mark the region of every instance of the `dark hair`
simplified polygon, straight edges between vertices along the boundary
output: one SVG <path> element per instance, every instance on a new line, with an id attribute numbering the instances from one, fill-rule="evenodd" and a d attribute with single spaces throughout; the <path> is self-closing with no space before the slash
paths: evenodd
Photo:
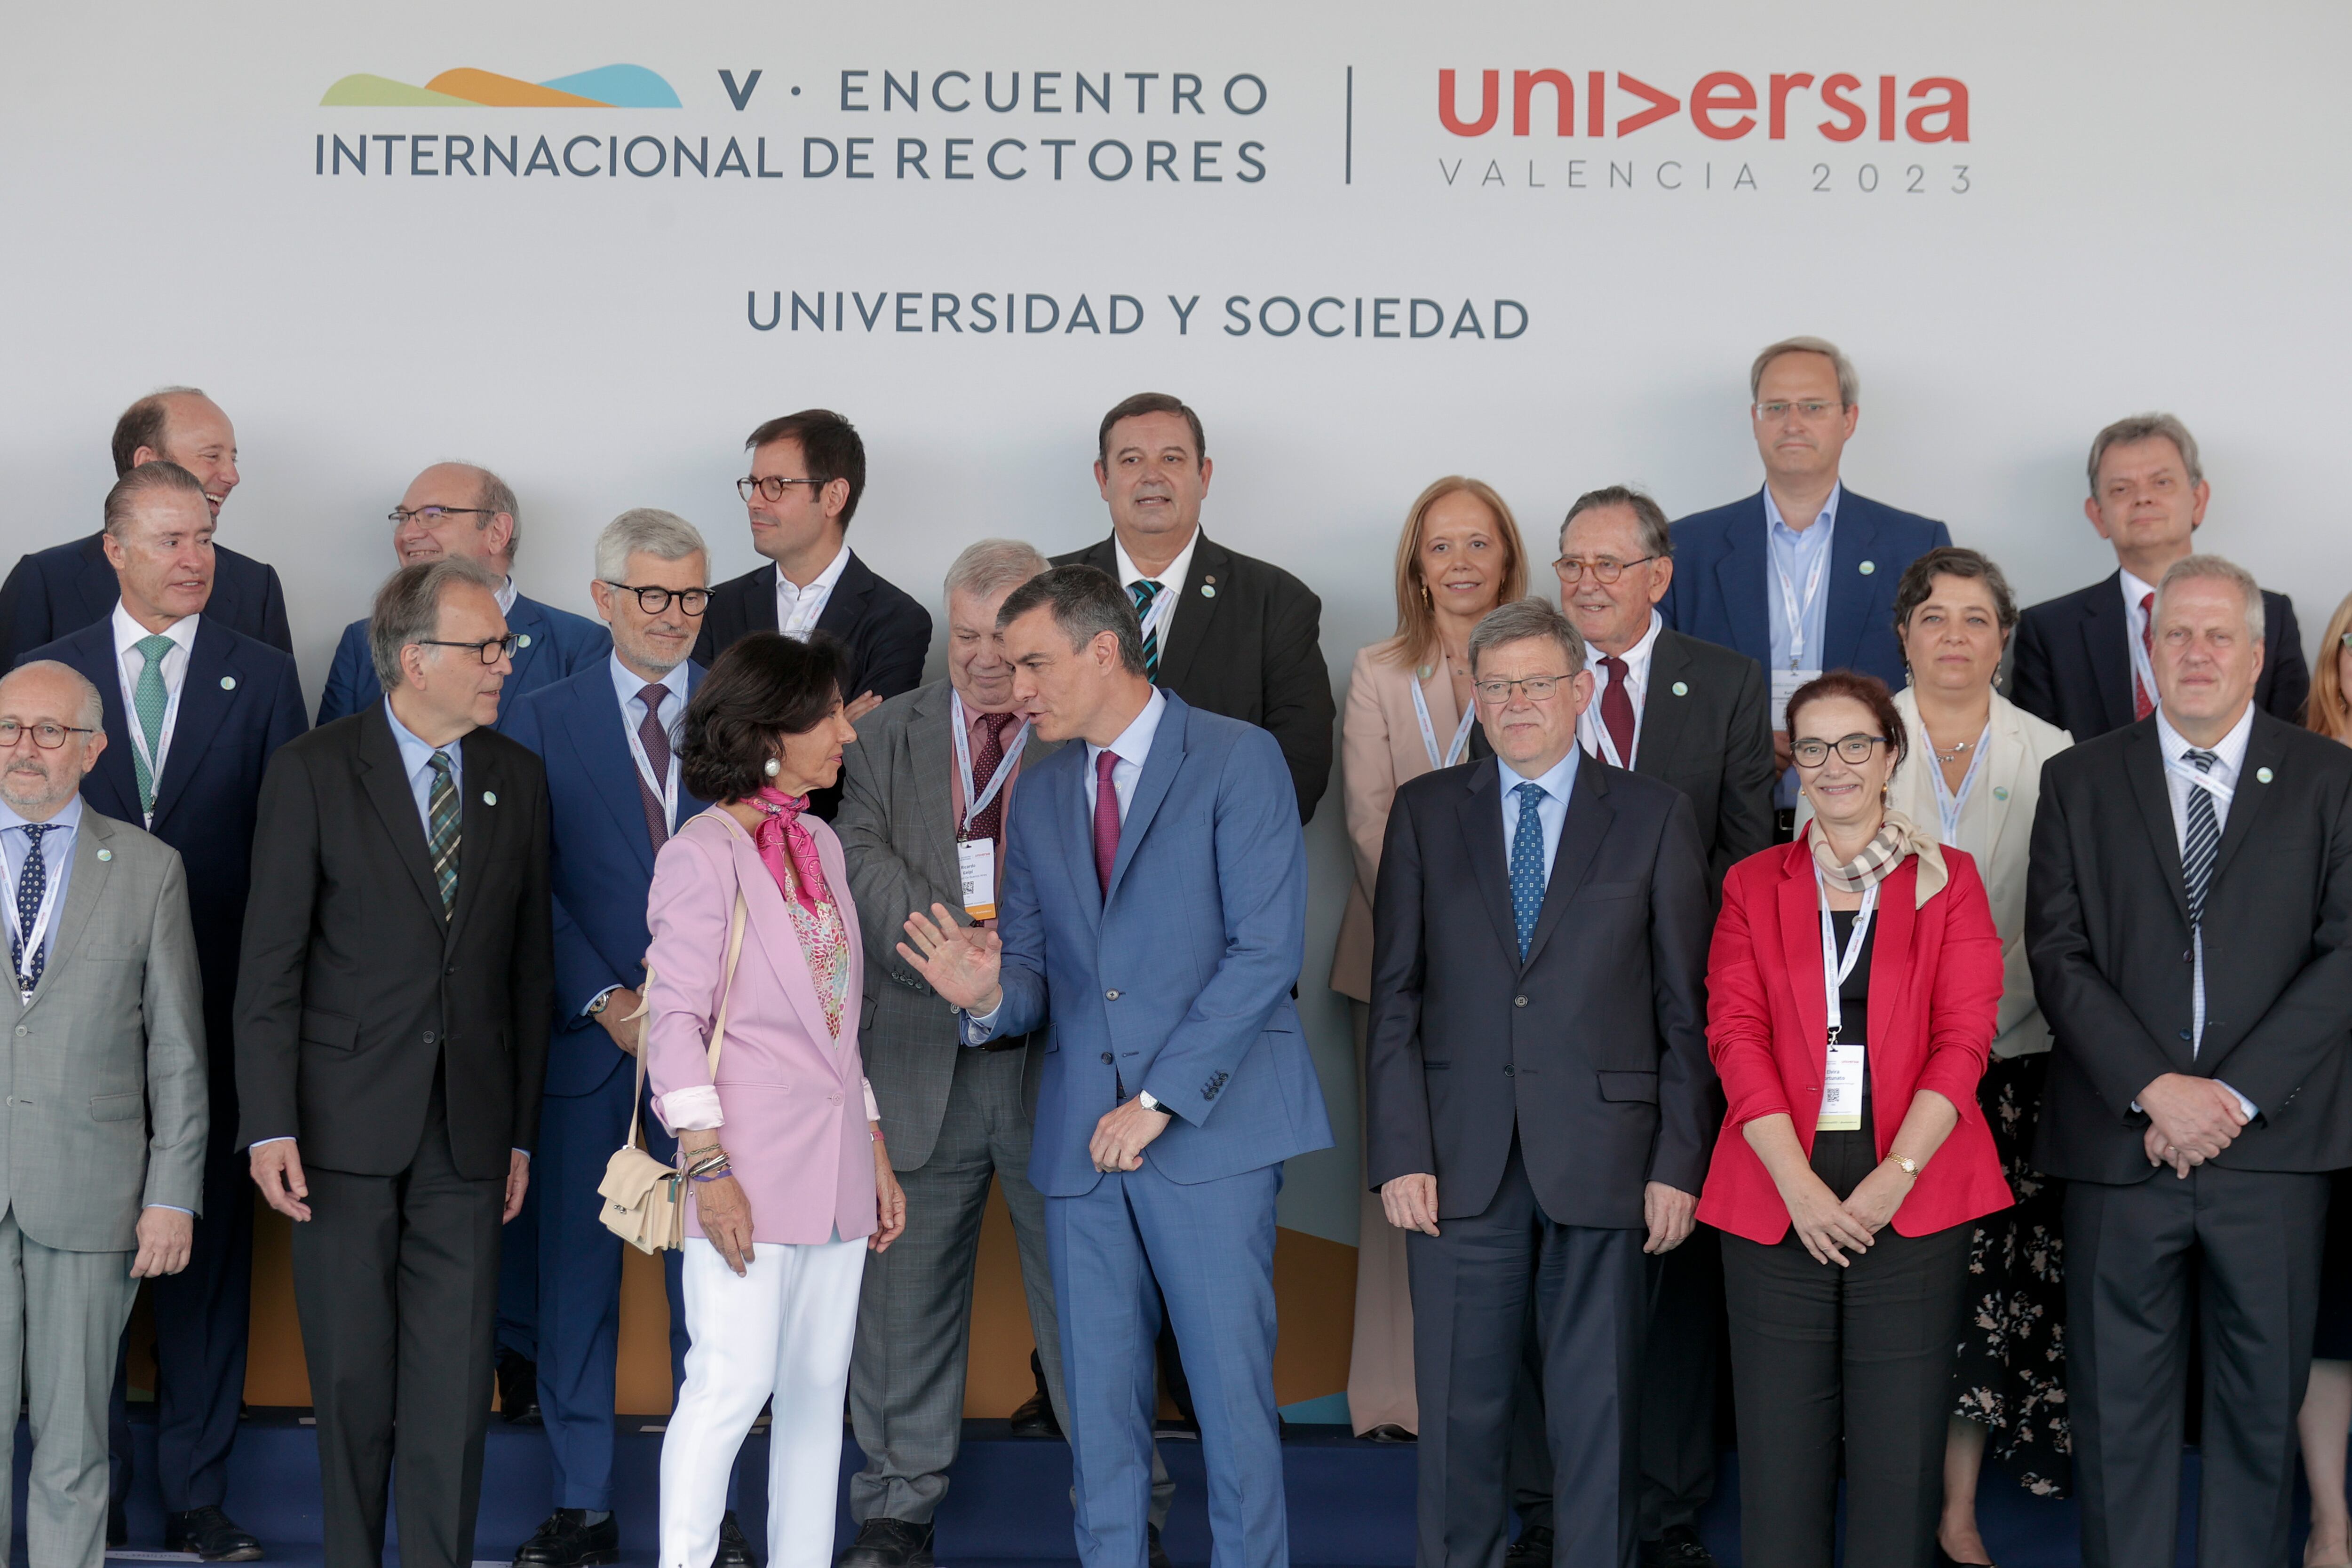
<path id="1" fill-rule="evenodd" d="M 1054 568 L 1016 587 L 1000 607 L 996 623 L 1001 630 L 1036 608 L 1045 607 L 1074 649 L 1085 649 L 1104 631 L 1115 633 L 1123 668 L 1140 676 L 1148 674 L 1139 618 L 1129 594 L 1111 576 L 1090 565 L 1074 564 Z"/>
<path id="2" fill-rule="evenodd" d="M 103 505 L 103 528 L 107 533 L 120 538 L 141 495 L 152 492 L 181 492 L 194 495 L 200 502 L 206 499 L 202 485 L 189 470 L 165 459 L 153 459 L 124 473 L 109 491 Z"/>
<path id="3" fill-rule="evenodd" d="M 1176 396 L 1159 392 L 1142 392 L 1128 397 L 1117 404 L 1103 417 L 1098 431 L 1098 460 L 1107 465 L 1108 437 L 1115 425 L 1122 420 L 1151 413 L 1173 413 L 1181 415 L 1189 426 L 1194 444 L 1196 462 L 1206 460 L 1205 439 L 1201 420 L 1195 412 Z"/>
<path id="4" fill-rule="evenodd" d="M 678 753 L 682 783 L 688 792 L 710 801 L 740 800 L 753 796 L 769 780 L 764 767 L 773 754 L 778 736 L 809 732 L 841 702 L 840 685 L 845 664 L 842 644 L 822 632 L 804 643 L 774 632 L 754 632 L 731 645 L 719 656 L 688 704 Z"/>
<path id="5" fill-rule="evenodd" d="M 845 529 L 855 515 L 866 484 L 866 453 L 856 427 L 837 413 L 816 407 L 771 420 L 756 428 L 746 441 L 747 452 L 778 441 L 792 440 L 799 445 L 806 473 L 801 476 L 814 480 L 818 492 L 836 479 L 846 481 L 849 494 L 838 519 Z"/>
<path id="6" fill-rule="evenodd" d="M 112 435 L 110 450 L 115 471 L 119 477 L 133 470 L 136 452 L 142 446 L 160 454 L 164 446 L 170 399 L 178 396 L 205 396 L 200 390 L 191 387 L 173 386 L 163 388 L 134 402 L 120 417 Z"/>
<path id="7" fill-rule="evenodd" d="M 1790 697 L 1782 718 L 1786 731 L 1793 738 L 1796 733 L 1794 714 L 1813 702 L 1839 698 L 1850 699 L 1871 709 L 1885 738 L 1890 743 L 1893 758 L 1898 763 L 1907 753 L 1907 731 L 1887 685 L 1876 676 L 1850 670 L 1831 671 L 1801 686 Z"/>
<path id="8" fill-rule="evenodd" d="M 1912 613 L 1931 596 L 1933 580 L 1939 575 L 1983 581 L 1994 601 L 1998 623 L 2005 638 L 2020 620 L 2013 595 L 2001 570 L 1980 551 L 1964 547 L 1939 546 L 1913 559 L 1899 581 L 1894 603 L 1894 625 L 1899 640 Z"/>

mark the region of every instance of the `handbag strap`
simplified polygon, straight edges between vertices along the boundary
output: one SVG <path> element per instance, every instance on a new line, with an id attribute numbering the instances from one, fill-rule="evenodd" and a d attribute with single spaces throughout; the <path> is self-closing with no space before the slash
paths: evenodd
<path id="1" fill-rule="evenodd" d="M 730 915 L 728 946 L 719 1003 L 708 1051 L 708 1069 L 714 1084 L 724 1040 L 731 992 L 745 932 L 748 906 L 739 881 Z M 625 1146 L 644 1147 L 641 1122 L 650 1036 L 650 996 L 656 976 L 649 956 L 645 966 L 646 979 L 636 1011 L 621 1021 L 637 1023 L 637 1044 L 630 1134 Z"/>

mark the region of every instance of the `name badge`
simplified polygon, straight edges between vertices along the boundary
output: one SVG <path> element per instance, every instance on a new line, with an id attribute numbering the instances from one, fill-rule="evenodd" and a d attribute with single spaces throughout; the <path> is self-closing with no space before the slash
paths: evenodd
<path id="1" fill-rule="evenodd" d="M 995 844 L 991 838 L 982 837 L 960 841 L 957 846 L 961 897 L 966 913 L 974 922 L 995 919 L 994 890 L 996 885 Z"/>
<path id="2" fill-rule="evenodd" d="M 1864 1046 L 1831 1044 L 1828 1048 L 1822 1098 L 1815 1132 L 1845 1132 L 1861 1130 L 1867 1054 Z"/>
<path id="3" fill-rule="evenodd" d="M 1776 729 L 1785 726 L 1789 700 L 1802 686 L 1820 677 L 1822 673 L 1820 669 L 1776 669 L 1770 672 L 1770 717 Z"/>

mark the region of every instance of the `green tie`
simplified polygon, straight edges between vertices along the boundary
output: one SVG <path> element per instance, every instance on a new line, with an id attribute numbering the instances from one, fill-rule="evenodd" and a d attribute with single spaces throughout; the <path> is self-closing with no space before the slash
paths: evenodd
<path id="1" fill-rule="evenodd" d="M 459 810 L 451 762 L 446 752 L 436 750 L 431 758 L 433 779 L 429 800 L 429 845 L 446 919 L 452 915 L 457 889 L 460 835 Z"/>
<path id="2" fill-rule="evenodd" d="M 144 750 L 134 749 L 136 781 L 143 815 L 152 817 L 157 780 L 153 762 L 161 749 L 163 723 L 170 704 L 163 671 L 164 657 L 176 645 L 170 637 L 156 633 L 140 640 L 133 647 L 144 657 L 145 664 L 137 680 L 133 695 L 135 712 L 144 741 Z"/>

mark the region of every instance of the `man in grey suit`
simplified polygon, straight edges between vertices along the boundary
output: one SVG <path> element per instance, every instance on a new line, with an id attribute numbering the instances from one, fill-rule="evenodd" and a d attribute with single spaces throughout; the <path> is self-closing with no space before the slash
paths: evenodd
<path id="1" fill-rule="evenodd" d="M 11 1463 L 21 1369 L 29 1369 L 33 1450 L 26 1523 L 33 1568 L 94 1568 L 102 1561 L 109 1498 L 107 1415 L 116 1353 L 140 1280 L 186 1267 L 202 1190 L 208 1111 L 201 986 L 184 871 L 177 852 L 141 830 L 86 808 L 79 786 L 105 747 L 101 695 L 89 681 L 62 663 L 36 660 L 0 680 L 0 854 L 5 852 L 11 965 L 19 1008 L 5 1071 L 7 1114 L 0 1122 L 0 1476 Z M 0 1542 L 9 1538 L 11 1497 L 0 1491 Z"/>

